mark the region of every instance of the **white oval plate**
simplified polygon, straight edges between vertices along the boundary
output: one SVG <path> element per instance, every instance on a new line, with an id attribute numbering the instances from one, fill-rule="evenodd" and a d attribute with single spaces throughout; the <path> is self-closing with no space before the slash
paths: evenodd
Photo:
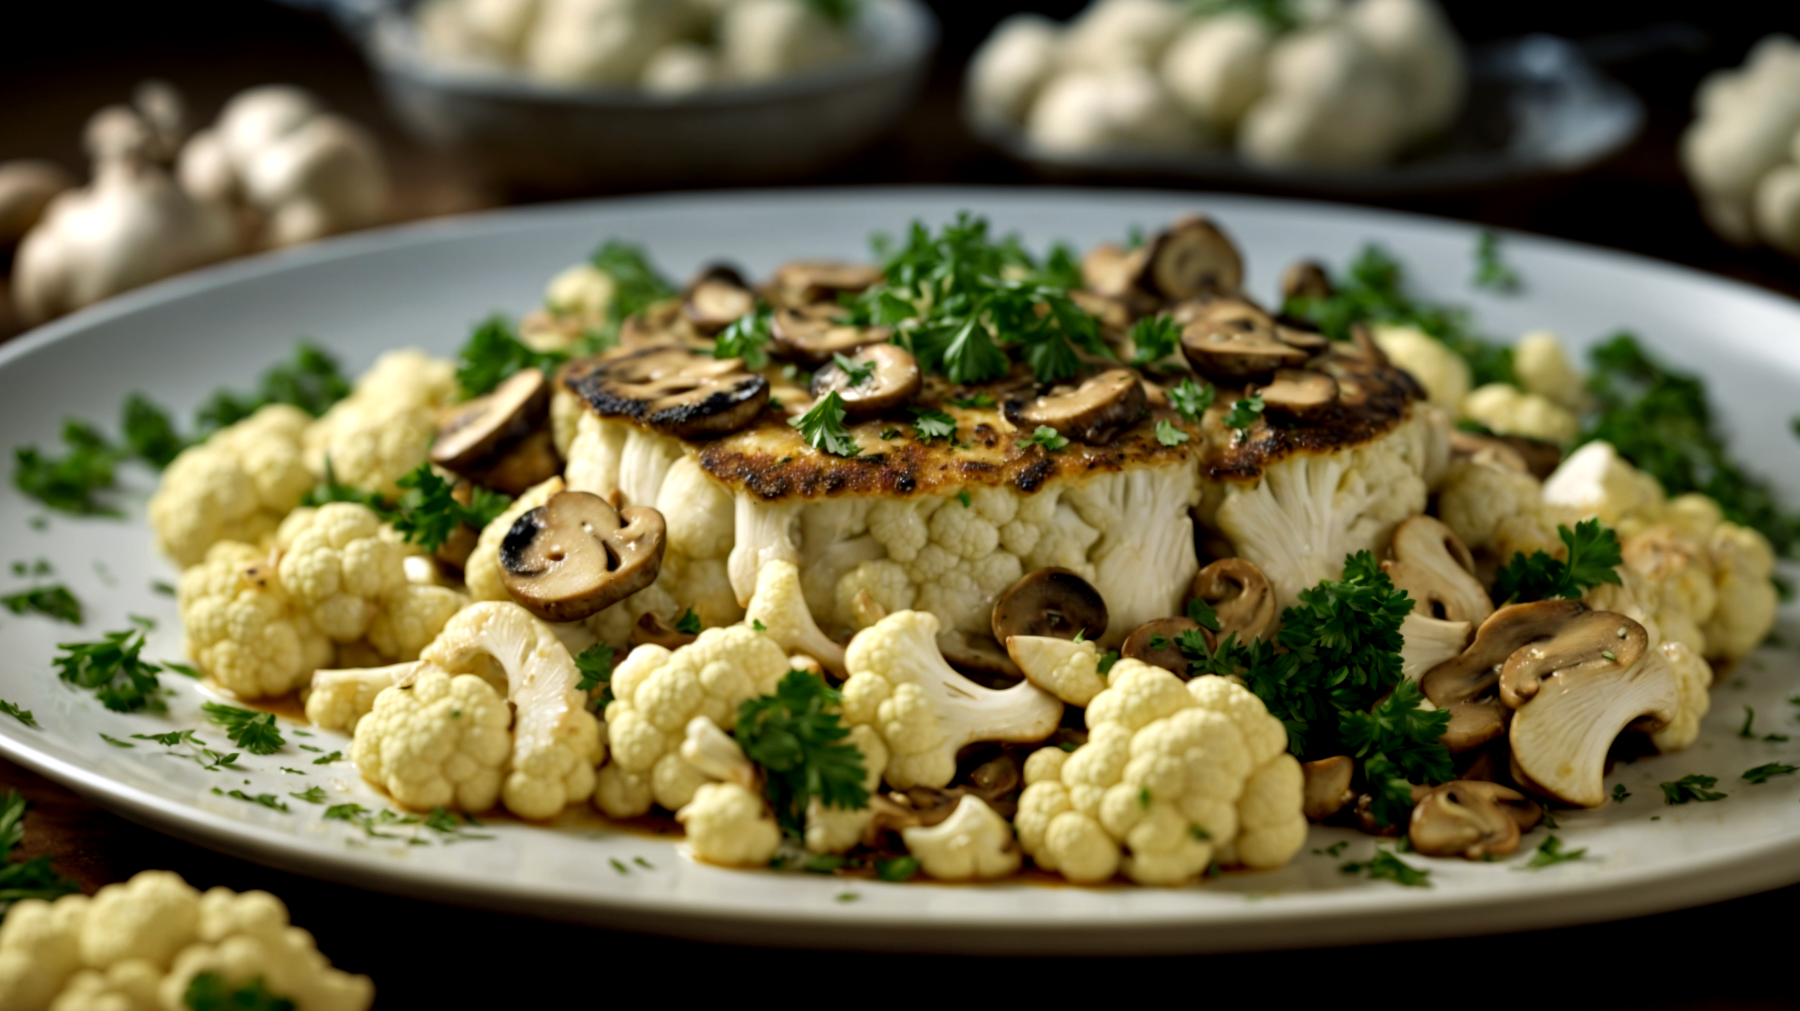
<path id="1" fill-rule="evenodd" d="M 558 831 L 501 822 L 479 830 L 493 838 L 446 845 L 431 829 L 398 825 L 376 839 L 291 795 L 317 784 L 333 803 L 386 807 L 346 761 L 320 765 L 296 744 L 345 751 L 342 736 L 290 732 L 280 754 L 238 759 L 245 773 L 212 772 L 144 740 L 128 751 L 101 740 L 194 727 L 210 746 L 228 751 L 223 735 L 198 719 L 199 685 L 165 674 L 176 691 L 168 716 L 118 715 L 57 681 L 50 668 L 56 641 L 95 638 L 139 613 L 159 620 L 146 657 L 180 659 L 174 604 L 150 586 L 175 574 L 155 553 L 140 512 L 152 475 L 129 473 L 128 522 L 51 517 L 7 486 L 0 494 L 0 564 L 46 557 L 91 610 L 81 631 L 33 617 L 0 620 L 0 696 L 34 711 L 41 730 L 0 717 L 0 752 L 126 816 L 209 847 L 319 877 L 438 900 L 708 939 L 898 950 L 1098 953 L 1246 949 L 1482 933 L 1620 918 L 1714 901 L 1800 881 L 1800 775 L 1749 785 L 1743 769 L 1800 755 L 1800 746 L 1738 737 L 1746 706 L 1755 707 L 1757 733 L 1800 732 L 1787 698 L 1800 688 L 1800 657 L 1768 647 L 1717 687 L 1701 741 L 1689 752 L 1619 766 L 1611 777 L 1632 795 L 1597 811 L 1561 813 L 1558 835 L 1586 859 L 1522 873 L 1527 853 L 1491 865 L 1406 857 L 1431 871 L 1432 888 L 1407 888 L 1339 873 L 1341 862 L 1369 857 L 1374 841 L 1345 830 L 1314 828 L 1308 848 L 1281 872 L 1233 874 L 1191 889 L 904 885 L 797 874 L 729 871 L 693 864 L 668 840 L 610 830 L 590 816 L 572 812 Z M 519 210 L 371 233 L 188 275 L 103 304 L 0 348 L 0 429 L 6 444 L 53 444 L 64 416 L 111 422 L 124 395 L 141 389 L 183 415 L 218 385 L 244 386 L 302 336 L 316 337 L 360 370 L 382 349 L 413 343 L 449 355 L 480 316 L 534 306 L 547 277 L 610 236 L 644 243 L 672 277 L 724 256 L 759 274 L 795 256 L 864 256 L 870 231 L 900 232 L 915 217 L 936 225 L 969 208 L 1039 248 L 1057 238 L 1083 246 L 1200 209 L 1219 217 L 1246 250 L 1256 292 L 1271 296 L 1280 270 L 1303 255 L 1341 264 L 1372 238 L 1401 256 L 1422 293 L 1476 304 L 1488 333 L 1552 327 L 1579 344 L 1630 325 L 1673 362 L 1705 372 L 1741 451 L 1768 473 L 1800 474 L 1800 455 L 1786 423 L 1800 385 L 1800 305 L 1754 289 L 1628 255 L 1512 235 L 1503 248 L 1528 285 L 1518 298 L 1476 297 L 1467 287 L 1475 231 L 1466 225 L 1316 204 L 1198 195 L 1038 190 L 859 190 L 650 198 Z M 1717 775 L 1728 800 L 1667 807 L 1656 784 L 1691 773 Z M 278 795 L 288 814 L 229 797 L 232 790 Z M 0 568 L 0 593 L 25 583 Z M 1343 840 L 1342 855 L 1314 853 Z"/>

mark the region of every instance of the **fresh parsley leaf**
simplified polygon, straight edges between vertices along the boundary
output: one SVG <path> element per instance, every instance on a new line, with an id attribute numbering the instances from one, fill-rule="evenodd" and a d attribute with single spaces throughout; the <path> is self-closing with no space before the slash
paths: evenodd
<path id="1" fill-rule="evenodd" d="M 420 463 L 416 468 L 399 478 L 396 484 L 405 491 L 395 509 L 392 519 L 393 528 L 409 542 L 417 544 L 428 551 L 435 551 L 463 525 L 479 531 L 511 506 L 513 500 L 509 496 L 481 487 L 471 487 L 469 504 L 456 500 L 454 486 L 443 478 L 427 463 Z"/>
<path id="2" fill-rule="evenodd" d="M 1119 651 L 1114 650 L 1103 653 L 1097 665 L 1097 673 L 1103 677 L 1109 674 L 1112 668 L 1121 658 Z"/>
<path id="3" fill-rule="evenodd" d="M 972 494 L 965 490 L 956 493 L 955 497 L 964 509 L 972 508 Z"/>
<path id="4" fill-rule="evenodd" d="M 858 364 L 840 353 L 834 352 L 832 356 L 833 363 L 846 375 L 848 387 L 854 388 L 870 380 L 877 364 L 872 360 Z"/>
<path id="5" fill-rule="evenodd" d="M 766 367 L 770 360 L 765 346 L 770 342 L 773 314 L 767 306 L 759 304 L 755 309 L 735 320 L 717 335 L 713 351 L 714 357 L 720 359 L 741 358 L 747 368 L 754 370 Z M 871 361 L 864 375 L 874 369 Z"/>
<path id="6" fill-rule="evenodd" d="M 677 294 L 674 285 L 657 270 L 642 247 L 616 240 L 609 240 L 593 253 L 589 262 L 610 277 L 614 285 L 614 299 L 609 311 L 611 327 L 615 338 L 617 325 L 656 303 Z"/>
<path id="7" fill-rule="evenodd" d="M 1156 423 L 1155 434 L 1158 442 L 1165 446 L 1177 446 L 1190 440 L 1191 434 L 1177 427 L 1167 419 L 1161 419 Z"/>
<path id="8" fill-rule="evenodd" d="M 1541 550 L 1528 556 L 1521 552 L 1515 553 L 1496 575 L 1493 598 L 1504 603 L 1523 602 L 1552 599 L 1579 599 L 1586 589 L 1602 584 L 1620 584 L 1622 580 L 1615 568 L 1621 563 L 1620 541 L 1612 529 L 1601 526 L 1598 518 L 1578 522 L 1574 530 L 1559 524 L 1558 534 L 1567 550 L 1567 561 L 1556 559 Z"/>
<path id="9" fill-rule="evenodd" d="M 1054 429 L 1045 425 L 1039 425 L 1031 434 L 1018 440 L 1018 444 L 1022 446 L 1035 445 L 1040 446 L 1050 452 L 1060 451 L 1069 445 L 1069 439 L 1063 436 Z"/>
<path id="10" fill-rule="evenodd" d="M 918 874 L 920 867 L 918 860 L 910 856 L 879 859 L 875 862 L 876 875 L 881 881 L 896 882 L 907 881 Z"/>
<path id="11" fill-rule="evenodd" d="M 28 806 L 24 796 L 17 791 L 8 789 L 0 798 L 0 922 L 15 902 L 33 898 L 51 901 L 79 890 L 77 886 L 54 871 L 48 857 L 41 856 L 29 860 L 15 861 L 12 852 L 24 840 L 23 818 Z"/>
<path id="12" fill-rule="evenodd" d="M 1185 378 L 1168 389 L 1167 394 L 1171 406 L 1186 420 L 1197 423 L 1203 414 L 1212 406 L 1216 399 L 1217 389 L 1209 384 L 1196 383 L 1192 378 Z"/>
<path id="13" fill-rule="evenodd" d="M 121 426 L 125 441 L 125 448 L 130 455 L 142 460 L 159 470 L 163 469 L 188 446 L 188 440 L 181 436 L 168 412 L 140 393 L 133 393 L 127 399 L 123 408 Z"/>
<path id="14" fill-rule="evenodd" d="M 140 658 L 144 643 L 144 629 L 140 628 L 106 633 L 101 641 L 60 643 L 57 648 L 63 652 L 54 661 L 60 679 L 78 688 L 92 691 L 106 708 L 120 712 L 146 711 L 161 712 L 167 708 L 161 697 L 165 692 L 156 676 L 163 668 Z"/>
<path id="15" fill-rule="evenodd" d="M 1622 802 L 1632 795 L 1622 783 L 1614 785 L 1611 794 L 1613 802 Z"/>
<path id="16" fill-rule="evenodd" d="M 1556 835 L 1546 837 L 1529 861 L 1514 869 L 1519 870 L 1537 870 L 1560 863 L 1582 859 L 1587 852 L 1586 848 L 1565 851 L 1562 847 L 1562 842 Z"/>
<path id="17" fill-rule="evenodd" d="M 967 396 L 950 398 L 949 403 L 960 408 L 984 408 L 993 407 L 995 403 L 994 399 L 988 392 L 977 392 Z"/>
<path id="18" fill-rule="evenodd" d="M 538 368 L 549 374 L 569 358 L 568 354 L 559 352 L 538 352 L 516 338 L 511 322 L 497 313 L 478 323 L 459 352 L 456 378 L 464 398 L 469 399 L 489 393 L 509 377 L 528 368 Z"/>
<path id="19" fill-rule="evenodd" d="M 864 760 L 861 751 L 844 739 L 850 734 L 839 715 L 840 695 L 816 674 L 795 670 L 784 676 L 772 694 L 744 701 L 739 708 L 738 722 L 733 735 L 748 757 L 764 771 L 765 793 L 782 829 L 792 838 L 803 837 L 805 812 L 810 799 L 816 797 L 827 807 L 849 810 L 867 807 L 869 796 L 864 786 Z"/>
<path id="20" fill-rule="evenodd" d="M 1342 711 L 1339 716 L 1339 734 L 1352 754 L 1363 761 L 1365 775 L 1373 799 L 1371 811 L 1378 824 L 1398 824 L 1405 819 L 1413 806 L 1411 786 L 1415 782 L 1440 783 L 1455 778 L 1450 756 L 1441 740 L 1450 720 L 1449 710 L 1423 710 L 1423 695 L 1416 682 L 1401 679 L 1388 696 L 1368 712 Z"/>
<path id="21" fill-rule="evenodd" d="M 39 728 L 32 711 L 26 710 L 14 703 L 0 698 L 0 713 L 7 715 L 30 728 Z"/>
<path id="22" fill-rule="evenodd" d="M 211 791 L 214 795 L 226 796 L 246 802 L 255 804 L 284 813 L 291 813 L 290 809 L 277 795 L 270 793 L 251 795 L 239 789 L 234 789 L 227 791 L 214 787 Z"/>
<path id="23" fill-rule="evenodd" d="M 1141 366 L 1159 361 L 1175 353 L 1180 347 L 1181 330 L 1170 316 L 1163 314 L 1157 316 L 1140 318 L 1131 328 L 1129 336 L 1134 348 L 1132 364 Z"/>
<path id="24" fill-rule="evenodd" d="M 829 392 L 804 414 L 789 420 L 789 424 L 800 431 L 803 439 L 814 448 L 827 453 L 843 457 L 854 457 L 860 454 L 859 448 L 844 426 L 846 412 L 838 392 L 834 390 Z"/>
<path id="25" fill-rule="evenodd" d="M 1717 777 L 1691 774 L 1673 782 L 1663 782 L 1659 784 L 1668 805 L 1685 804 L 1691 802 L 1711 802 L 1727 798 L 1727 794 L 1710 790 L 1717 782 Z"/>
<path id="26" fill-rule="evenodd" d="M 305 494 L 302 499 L 302 504 L 311 507 L 317 507 L 336 502 L 349 502 L 363 505 L 375 512 L 384 520 L 392 519 L 394 512 L 394 505 L 376 493 L 363 491 L 343 484 L 336 478 L 334 466 L 330 457 L 326 456 L 323 461 L 325 473 L 319 484 Z"/>
<path id="27" fill-rule="evenodd" d="M 1264 402 L 1259 394 L 1241 399 L 1234 402 L 1225 417 L 1226 425 L 1239 431 L 1245 430 L 1254 424 L 1264 411 Z"/>
<path id="28" fill-rule="evenodd" d="M 166 660 L 161 662 L 161 666 L 168 671 L 191 679 L 198 680 L 202 678 L 202 674 L 191 665 Z"/>
<path id="29" fill-rule="evenodd" d="M 121 748 L 131 749 L 137 746 L 127 741 L 118 739 L 101 732 L 98 736 L 110 745 Z"/>
<path id="30" fill-rule="evenodd" d="M 1800 771 L 1800 767 L 1779 763 L 1769 763 L 1746 770 L 1741 777 L 1754 785 L 1761 785 L 1774 776 L 1791 774 Z"/>
<path id="31" fill-rule="evenodd" d="M 675 622 L 674 627 L 677 632 L 687 635 L 698 635 L 702 629 L 702 623 L 696 612 L 691 607 L 685 609 Z"/>
<path id="32" fill-rule="evenodd" d="M 15 447 L 14 485 L 21 492 L 51 509 L 77 515 L 117 517 L 123 515 L 117 507 L 98 498 L 99 493 L 115 487 L 115 466 L 123 457 L 123 452 L 111 446 L 91 425 L 73 419 L 65 421 L 62 433 L 65 451 L 61 457 L 46 456 L 34 446 Z"/>
<path id="33" fill-rule="evenodd" d="M 956 440 L 957 422 L 952 416 L 942 411 L 930 408 L 912 407 L 912 413 L 916 416 L 911 426 L 916 437 L 921 441 L 927 442 L 934 439 Z"/>
<path id="34" fill-rule="evenodd" d="M 303 341 L 298 344 L 291 358 L 264 371 L 256 390 L 241 395 L 227 390 L 216 391 L 198 413 L 198 424 L 202 432 L 209 432 L 237 423 L 264 407 L 276 404 L 291 404 L 316 418 L 351 393 L 351 385 L 334 356 L 315 345 Z"/>
<path id="35" fill-rule="evenodd" d="M 1188 602 L 1185 612 L 1188 619 L 1208 630 L 1215 633 L 1220 632 L 1222 627 L 1215 608 L 1204 598 L 1196 596 Z"/>
<path id="36" fill-rule="evenodd" d="M 334 750 L 319 757 L 313 760 L 311 764 L 316 765 L 326 765 L 343 759 L 343 752 Z"/>
<path id="37" fill-rule="evenodd" d="M 1747 705 L 1744 707 L 1745 713 L 1744 721 L 1738 732 L 1738 736 L 1742 738 L 1753 739 L 1755 735 L 1752 728 L 1755 716 L 1755 711 L 1753 707 Z"/>
<path id="38" fill-rule="evenodd" d="M 323 804 L 327 798 L 326 792 L 322 787 L 315 785 L 303 791 L 297 792 L 289 792 L 289 796 L 310 804 Z"/>
<path id="39" fill-rule="evenodd" d="M 1479 235 L 1475 253 L 1475 272 L 1470 282 L 1475 288 L 1507 293 L 1516 292 L 1520 286 L 1520 279 L 1516 271 L 1504 263 L 1500 254 L 1498 233 L 1484 229 Z"/>
<path id="40" fill-rule="evenodd" d="M 22 615 L 34 612 L 62 622 L 79 625 L 83 623 L 82 605 L 66 586 L 58 585 L 40 587 L 1 597 L 0 604 L 16 615 Z"/>
<path id="41" fill-rule="evenodd" d="M 1366 872 L 1371 880 L 1389 880 L 1406 887 L 1430 887 L 1429 870 L 1422 870 L 1407 864 L 1391 851 L 1378 848 L 1369 861 L 1346 863 L 1339 868 L 1342 873 L 1351 874 Z"/>
<path id="42" fill-rule="evenodd" d="M 224 728 L 230 740 L 253 755 L 267 755 L 279 750 L 285 742 L 277 726 L 274 714 L 243 709 L 207 701 L 201 708 L 210 721 Z"/>
<path id="43" fill-rule="evenodd" d="M 610 683 L 616 651 L 603 642 L 596 642 L 577 655 L 575 659 L 580 678 L 577 685 L 577 689 L 591 696 L 589 708 L 594 711 L 601 711 L 614 700 Z"/>
<path id="44" fill-rule="evenodd" d="M 842 28 L 852 23 L 860 8 L 861 0 L 803 0 L 806 4 L 828 21 Z"/>
<path id="45" fill-rule="evenodd" d="M 191 1011 L 294 1011 L 296 1005 L 291 1001 L 273 994 L 266 987 L 261 976 L 239 987 L 229 987 L 216 973 L 198 973 L 191 981 L 183 995 L 184 1004 Z"/>

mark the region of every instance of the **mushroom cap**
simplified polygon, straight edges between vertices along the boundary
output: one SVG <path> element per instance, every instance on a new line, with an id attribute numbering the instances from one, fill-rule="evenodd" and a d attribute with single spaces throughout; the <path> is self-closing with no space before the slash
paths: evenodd
<path id="1" fill-rule="evenodd" d="M 1097 445 L 1109 442 L 1122 430 L 1135 424 L 1148 410 L 1148 402 L 1141 378 L 1134 370 L 1119 368 L 1102 372 L 1073 387 L 1057 386 L 1029 401 L 1009 400 L 1004 405 L 1005 416 L 1016 425 L 1029 430 L 1041 425 L 1050 427 L 1066 437 Z"/>
<path id="2" fill-rule="evenodd" d="M 1296 298 L 1325 298 L 1331 295 L 1331 287 L 1328 274 L 1322 265 L 1316 261 L 1302 259 L 1289 266 L 1282 276 L 1280 288 L 1284 301 Z"/>
<path id="3" fill-rule="evenodd" d="M 1541 817 L 1541 808 L 1517 791 L 1493 782 L 1456 780 L 1433 787 L 1416 801 L 1410 819 L 1408 837 L 1415 851 L 1428 856 L 1462 856 L 1472 861 L 1509 854 L 1517 849 L 1523 832 L 1534 826 Z"/>
<path id="4" fill-rule="evenodd" d="M 1274 372 L 1272 381 L 1254 391 L 1263 399 L 1267 413 L 1305 420 L 1317 417 L 1329 411 L 1335 406 L 1339 393 L 1338 385 L 1335 379 L 1321 372 L 1302 369 L 1279 369 Z"/>
<path id="5" fill-rule="evenodd" d="M 715 335 L 756 308 L 756 295 L 738 271 L 730 265 L 714 264 L 703 270 L 689 285 L 682 295 L 681 308 L 683 314 L 697 332 L 709 336 Z"/>
<path id="6" fill-rule="evenodd" d="M 667 540 L 663 514 L 650 507 L 631 507 L 618 512 L 602 498 L 586 492 L 564 491 L 552 496 L 544 505 L 522 514 L 508 531 L 498 551 L 504 584 L 514 600 L 539 618 L 557 623 L 582 620 L 650 585 L 657 577 Z"/>
<path id="7" fill-rule="evenodd" d="M 1196 573 L 1192 585 L 1192 597 L 1203 600 L 1213 607 L 1220 623 L 1219 637 L 1236 634 L 1240 642 L 1261 638 L 1276 621 L 1276 596 L 1263 570 L 1247 558 L 1229 557 L 1211 562 Z M 1215 637 L 1209 632 L 1209 642 Z"/>
<path id="8" fill-rule="evenodd" d="M 885 343 L 892 337 L 892 327 L 860 327 L 843 322 L 848 312 L 842 307 L 828 302 L 797 307 L 777 307 L 773 313 L 770 329 L 771 342 L 784 356 L 816 367 L 829 363 L 834 353 L 847 354 L 869 345 Z"/>
<path id="9" fill-rule="evenodd" d="M 503 452 L 498 458 L 467 472 L 467 476 L 476 483 L 515 497 L 562 472 L 563 461 L 555 446 L 553 434 L 547 425 L 540 425 Z"/>
<path id="10" fill-rule="evenodd" d="M 1107 607 L 1099 592 L 1085 578 L 1067 568 L 1049 567 L 1027 573 L 997 597 L 990 617 L 995 640 L 1002 643 L 1010 636 L 1047 636 L 1073 639 L 1078 633 L 1096 641 L 1103 637 L 1108 623 Z"/>
<path id="11" fill-rule="evenodd" d="M 854 294 L 865 290 L 883 279 L 883 272 L 879 267 L 870 264 L 826 261 L 790 261 L 777 268 L 771 286 L 776 297 L 781 303 L 792 306 L 826 302 L 835 303 L 839 294 Z"/>
<path id="12" fill-rule="evenodd" d="M 747 426 L 769 403 L 769 380 L 746 369 L 741 359 L 720 359 L 682 347 L 663 345 L 611 352 L 568 373 L 566 383 L 602 416 L 622 416 L 672 435 L 689 438 L 721 435 Z"/>
<path id="13" fill-rule="evenodd" d="M 1091 292 L 1111 298 L 1123 297 L 1131 287 L 1135 274 L 1143 265 L 1123 247 L 1115 243 L 1105 242 L 1092 247 L 1084 256 L 1081 263 L 1082 284 Z"/>
<path id="14" fill-rule="evenodd" d="M 646 644 L 652 644 L 671 650 L 678 649 L 695 641 L 698 636 L 679 631 L 671 626 L 659 615 L 653 612 L 645 612 L 633 625 L 629 634 L 629 644 L 633 647 Z"/>
<path id="15" fill-rule="evenodd" d="M 1243 261 L 1234 244 L 1210 219 L 1200 215 L 1183 216 L 1154 236 L 1136 251 L 1134 286 L 1168 300 L 1236 295 L 1242 287 Z"/>
<path id="16" fill-rule="evenodd" d="M 1414 614 L 1450 621 L 1482 623 L 1493 613 L 1493 605 L 1486 591 L 1474 575 L 1474 561 L 1468 549 L 1448 526 L 1434 517 L 1419 514 L 1402 522 L 1395 530 L 1392 540 L 1393 560 L 1383 561 L 1380 566 L 1397 588 L 1405 591 L 1416 603 Z"/>
<path id="17" fill-rule="evenodd" d="M 1204 377 L 1226 383 L 1267 378 L 1279 369 L 1296 368 L 1306 363 L 1308 352 L 1283 340 L 1273 318 L 1251 303 L 1237 299 L 1219 299 L 1203 307 L 1195 320 L 1182 328 L 1181 347 L 1191 366 Z"/>
<path id="18" fill-rule="evenodd" d="M 1562 681 L 1612 669 L 1631 667 L 1648 651 L 1648 634 L 1641 624 L 1622 615 L 1603 611 L 1589 611 L 1567 622 L 1551 637 L 1534 642 L 1512 653 L 1502 665 L 1499 677 L 1500 698 L 1510 709 L 1520 709 L 1542 690 L 1546 679 L 1555 678 Z"/>
<path id="19" fill-rule="evenodd" d="M 1191 663 L 1177 645 L 1177 637 L 1184 633 L 1199 630 L 1207 639 L 1209 646 L 1213 644 L 1213 634 L 1187 617 L 1166 617 L 1148 622 L 1135 629 L 1120 646 L 1120 656 L 1162 668 L 1185 678 Z"/>
<path id="20" fill-rule="evenodd" d="M 1355 799 L 1355 793 L 1351 786 L 1355 763 L 1349 756 L 1337 755 L 1300 764 L 1303 774 L 1303 813 L 1309 821 L 1320 822 L 1333 815 Z"/>
<path id="21" fill-rule="evenodd" d="M 465 473 L 488 465 L 542 422 L 548 411 L 549 386 L 542 372 L 535 368 L 525 368 L 504 380 L 490 393 L 446 409 L 439 415 L 437 436 L 430 452 L 431 462 L 458 473 Z"/>
<path id="22" fill-rule="evenodd" d="M 1607 755 L 1618 735 L 1640 718 L 1648 717 L 1653 728 L 1674 721 L 1680 706 L 1679 687 L 1675 673 L 1660 650 L 1649 650 L 1632 666 L 1612 664 L 1550 679 L 1514 714 L 1509 735 L 1514 775 L 1521 785 L 1545 796 L 1583 807 L 1598 807 L 1607 801 L 1604 776 Z"/>
<path id="23" fill-rule="evenodd" d="M 1506 732 L 1506 710 L 1495 692 L 1502 665 L 1519 649 L 1556 634 L 1564 625 L 1590 610 L 1579 601 L 1548 600 L 1499 608 L 1480 626 L 1472 643 L 1460 655 L 1434 667 L 1422 676 L 1420 687 L 1432 704 L 1451 711 L 1451 722 L 1442 740 L 1453 754 L 1478 747 Z"/>
<path id="24" fill-rule="evenodd" d="M 862 381 L 853 385 L 850 376 L 833 360 L 814 374 L 811 386 L 812 396 L 817 399 L 832 391 L 837 391 L 848 417 L 867 417 L 902 406 L 917 395 L 922 385 L 922 373 L 912 353 L 895 344 L 877 344 L 860 348 L 844 356 L 854 367 L 873 363 L 874 369 Z"/>

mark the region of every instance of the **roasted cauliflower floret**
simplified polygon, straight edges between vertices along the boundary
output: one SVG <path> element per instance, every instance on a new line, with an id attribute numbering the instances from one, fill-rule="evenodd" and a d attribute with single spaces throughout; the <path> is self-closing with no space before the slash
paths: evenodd
<path id="1" fill-rule="evenodd" d="M 1371 328 L 1373 339 L 1394 365 L 1412 375 L 1425 390 L 1430 403 L 1453 412 L 1457 411 L 1471 389 L 1472 383 L 1470 367 L 1465 359 L 1440 341 L 1413 326 L 1376 325 Z"/>
<path id="2" fill-rule="evenodd" d="M 852 848 L 860 842 L 875 813 L 873 807 L 851 808 L 828 807 L 816 796 L 809 799 L 806 815 L 804 838 L 806 849 L 814 853 L 841 853 Z M 851 726 L 846 741 L 861 752 L 864 774 L 863 788 L 872 796 L 879 790 L 888 763 L 889 751 L 879 734 L 869 725 Z"/>
<path id="3" fill-rule="evenodd" d="M 435 435 L 438 409 L 454 401 L 457 393 L 454 363 L 433 358 L 416 348 L 387 352 L 358 381 L 351 395 L 337 404 L 305 431 L 303 439 L 307 464 L 315 474 L 323 474 L 328 460 L 336 480 L 347 486 L 397 499 L 401 492 L 396 481 L 425 461 Z"/>
<path id="4" fill-rule="evenodd" d="M 472 674 L 452 675 L 428 666 L 409 685 L 387 687 L 375 697 L 373 710 L 357 722 L 351 756 L 363 778 L 387 791 L 398 804 L 425 811 L 440 806 L 471 812 L 490 810 L 499 798 L 512 741 L 507 729 L 512 719 L 504 698 L 482 678 Z"/>
<path id="5" fill-rule="evenodd" d="M 736 783 L 712 782 L 696 786 L 691 800 L 681 808 L 676 816 L 685 828 L 688 847 L 698 860 L 730 867 L 766 867 L 779 848 L 781 833 L 772 813 L 761 795 Z"/>
<path id="6" fill-rule="evenodd" d="M 270 541 L 283 518 L 297 506 L 316 480 L 305 464 L 301 447 L 302 434 L 312 419 L 301 409 L 287 405 L 271 405 L 182 452 L 167 468 L 146 510 L 160 549 L 183 568 L 198 564 L 212 545 L 224 540 L 259 546 Z"/>
<path id="7" fill-rule="evenodd" d="M 759 626 L 785 650 L 803 653 L 816 659 L 835 675 L 842 676 L 844 669 L 844 648 L 826 637 L 815 622 L 801 589 L 799 568 L 786 560 L 773 560 L 759 570 L 755 592 L 746 611 L 745 620 Z"/>
<path id="8" fill-rule="evenodd" d="M 1579 420 L 1574 413 L 1545 396 L 1527 392 L 1509 384 L 1490 383 L 1474 389 L 1463 399 L 1461 411 L 1463 416 L 1478 422 L 1493 432 L 1508 435 L 1516 435 L 1561 444 L 1571 442 L 1579 432 Z"/>
<path id="9" fill-rule="evenodd" d="M 1513 348 L 1513 367 L 1521 387 L 1528 393 L 1543 397 L 1571 411 L 1579 411 L 1584 404 L 1586 377 L 1570 362 L 1560 339 L 1548 330 L 1525 334 Z"/>
<path id="10" fill-rule="evenodd" d="M 928 876 L 945 881 L 985 880 L 1009 876 L 1020 868 L 1021 856 L 1011 825 L 978 796 L 964 795 L 949 817 L 937 825 L 907 827 L 901 833 L 909 853 L 919 861 L 920 867 Z"/>
<path id="11" fill-rule="evenodd" d="M 1779 598 L 1773 579 L 1775 563 L 1774 552 L 1767 539 L 1758 531 L 1731 523 L 1720 523 L 1710 534 L 1706 547 L 1712 566 L 1717 605 L 1703 627 L 1708 655 L 1735 661 L 1752 652 L 1768 635 L 1774 624 Z"/>
<path id="12" fill-rule="evenodd" d="M 1438 516 L 1469 549 L 1502 564 L 1516 552 L 1530 553 L 1541 550 L 1558 557 L 1565 551 L 1557 535 L 1558 522 L 1573 522 L 1567 511 L 1545 505 L 1542 500 L 1542 484 L 1531 474 L 1488 460 L 1459 458 L 1452 461 L 1438 493 Z"/>
<path id="13" fill-rule="evenodd" d="M 319 629 L 308 610 L 283 591 L 274 559 L 268 553 L 234 542 L 220 542 L 209 551 L 205 561 L 184 571 L 178 585 L 177 600 L 188 654 L 201 672 L 241 698 L 257 698 L 283 694 L 305 684 L 317 668 L 331 664 L 333 652 L 332 640 Z"/>

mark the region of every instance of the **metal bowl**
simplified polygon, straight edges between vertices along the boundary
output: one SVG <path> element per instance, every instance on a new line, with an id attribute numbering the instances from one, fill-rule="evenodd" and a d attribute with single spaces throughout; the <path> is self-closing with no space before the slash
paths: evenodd
<path id="1" fill-rule="evenodd" d="M 885 133 L 908 108 L 921 85 L 939 33 L 936 18 L 919 0 L 866 0 L 853 30 L 860 51 L 843 63 L 767 83 L 662 97 L 631 88 L 566 86 L 540 82 L 500 70 L 443 63 L 423 54 L 407 4 L 363 4 L 352 22 L 392 112 L 409 132 L 493 180 L 549 192 L 589 191 L 604 188 L 766 182 L 804 178 L 848 157 Z"/>

